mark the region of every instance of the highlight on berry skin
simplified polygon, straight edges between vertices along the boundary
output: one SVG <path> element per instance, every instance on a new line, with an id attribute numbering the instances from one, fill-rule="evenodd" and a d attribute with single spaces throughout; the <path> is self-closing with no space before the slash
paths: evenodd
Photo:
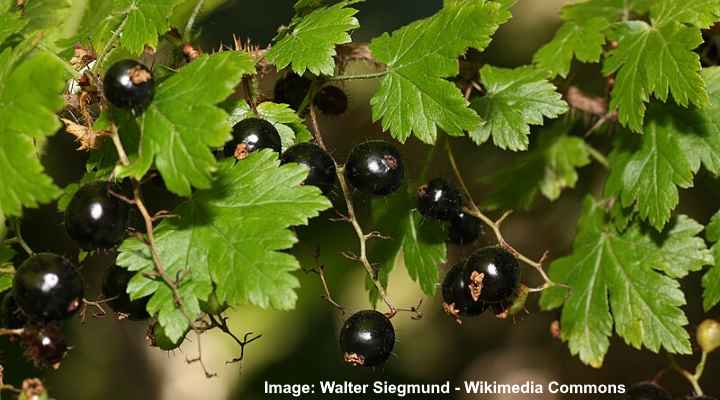
<path id="1" fill-rule="evenodd" d="M 398 150 L 387 141 L 375 140 L 356 145 L 351 152 L 344 167 L 347 180 L 352 187 L 368 195 L 381 196 L 386 196 L 398 190 L 403 183 L 405 176 L 405 169 L 403 161 Z"/>
<path id="2" fill-rule="evenodd" d="M 153 101 L 155 90 L 155 84 L 152 73 L 146 66 L 139 62 L 134 60 L 126 59 L 114 63 L 107 71 L 103 80 L 103 87 L 105 96 L 110 103 L 116 107 L 129 110 L 138 115 L 142 113 L 149 105 Z"/>
<path id="3" fill-rule="evenodd" d="M 242 160 L 246 158 L 253 152 L 263 149 L 270 149 L 278 153 L 281 152 L 282 145 L 281 138 L 276 128 L 268 121 L 264 119 L 251 117 L 238 122 L 233 128 L 232 133 L 232 138 L 225 146 L 223 151 L 225 158 L 234 158 L 238 160 Z"/>

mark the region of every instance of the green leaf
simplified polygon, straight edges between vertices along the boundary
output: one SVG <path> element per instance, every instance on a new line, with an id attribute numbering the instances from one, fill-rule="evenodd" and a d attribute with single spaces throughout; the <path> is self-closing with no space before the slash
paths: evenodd
<path id="1" fill-rule="evenodd" d="M 514 69 L 506 69 L 493 67 L 488 65 L 480 69 L 480 78 L 486 90 L 485 95 L 474 99 L 471 105 L 485 121 L 482 125 L 471 131 L 469 136 L 478 144 L 482 144 L 492 136 L 494 144 L 503 149 L 516 150 L 526 150 L 529 143 L 530 125 L 543 125 L 543 117 L 554 118 L 566 112 L 568 107 L 554 86 L 544 79 L 544 72 L 530 67 L 522 67 Z"/>
<path id="2" fill-rule="evenodd" d="M 684 129 L 680 138 L 681 144 L 694 172 L 697 172 L 702 164 L 709 171 L 716 175 L 720 175 L 720 67 L 703 68 L 702 74 L 710 97 L 708 106 L 701 110 L 686 110 L 674 114 L 683 121 L 677 124 Z"/>
<path id="3" fill-rule="evenodd" d="M 127 11 L 127 21 L 120 39 L 120 44 L 134 54 L 141 54 L 146 44 L 147 45 L 156 49 L 158 42 L 158 37 L 168 31 L 170 27 L 169 20 L 173 10 L 180 0 L 121 0 Z"/>
<path id="4" fill-rule="evenodd" d="M 605 31 L 611 26 L 607 19 L 600 17 L 595 17 L 581 22 L 568 22 L 562 25 L 551 42 L 542 47 L 534 56 L 533 60 L 539 69 L 546 70 L 550 77 L 559 76 L 566 78 L 571 66 L 574 57 L 583 62 L 597 63 L 600 59 L 605 41 Z"/>
<path id="5" fill-rule="evenodd" d="M 713 267 L 708 270 L 703 277 L 702 282 L 704 290 L 704 308 L 706 312 L 715 306 L 720 303 L 720 262 L 717 261 L 720 260 L 720 211 L 712 217 L 710 222 L 707 226 L 706 234 L 708 241 L 713 242 L 712 252 L 714 257 Z"/>
<path id="6" fill-rule="evenodd" d="M 464 0 L 446 4 L 441 11 L 429 18 L 415 22 L 396 31 L 391 35 L 385 34 L 373 40 L 369 46 L 377 60 L 387 65 L 387 74 L 382 81 L 379 89 L 371 100 L 374 121 L 382 120 L 382 127 L 398 140 L 404 142 L 413 134 L 423 142 L 435 143 L 438 128 L 453 136 L 463 135 L 464 131 L 476 128 L 482 121 L 475 112 L 467 107 L 467 103 L 457 87 L 446 79 L 457 75 L 459 71 L 458 57 L 470 46 L 480 50 L 486 49 L 492 35 L 500 25 L 510 18 L 511 14 L 498 3 L 482 0 Z"/>
<path id="7" fill-rule="evenodd" d="M 439 285 L 439 266 L 445 262 L 447 251 L 445 243 L 447 234 L 436 221 L 425 219 L 418 211 L 414 210 L 407 215 L 407 230 L 402 242 L 402 249 L 404 257 L 404 263 L 410 277 L 419 284 L 424 293 L 429 296 L 434 296 Z"/>
<path id="8" fill-rule="evenodd" d="M 52 35 L 57 34 L 56 30 L 61 27 L 63 23 L 70 4 L 68 0 L 34 0 L 26 2 L 22 9 L 22 15 L 24 19 L 28 21 L 22 33 L 29 34 L 42 31 L 46 35 Z"/>
<path id="9" fill-rule="evenodd" d="M 295 290 L 299 285 L 298 280 L 290 273 L 299 268 L 296 258 L 282 251 L 293 246 L 297 239 L 289 227 L 307 224 L 308 220 L 332 205 L 315 187 L 301 185 L 307 174 L 307 168 L 298 164 L 280 165 L 276 154 L 268 150 L 256 153 L 241 161 L 227 160 L 221 162 L 211 189 L 195 191 L 192 198 L 172 212 L 180 218 L 166 219 L 157 227 L 155 240 L 159 255 L 170 277 L 183 276 L 179 289 L 189 314 L 194 317 L 200 314 L 198 302 L 207 299 L 215 283 L 218 301 L 234 305 L 250 303 L 264 308 L 270 307 L 285 310 L 293 308 L 297 297 Z M 135 274 L 127 290 L 134 299 L 152 294 L 147 311 L 157 315 L 171 340 L 178 340 L 190 323 L 175 306 L 170 289 L 162 283 L 148 279 L 141 274 Z M 152 272 L 153 264 L 146 245 L 136 239 L 127 239 L 121 247 L 118 264 L 133 271 Z"/>
<path id="10" fill-rule="evenodd" d="M 0 178 L 0 213 L 6 215 L 20 215 L 23 207 L 35 207 L 40 203 L 49 202 L 59 195 L 60 191 L 43 171 L 33 140 L 51 136 L 61 125 L 55 114 L 64 104 L 62 93 L 65 83 L 65 71 L 56 59 L 46 53 L 38 53 L 25 57 L 19 50 L 13 51 L 7 49 L 0 54 L 0 170 L 4 171 Z"/>
<path id="11" fill-rule="evenodd" d="M 547 198 L 552 201 L 557 200 L 564 188 L 573 188 L 577 182 L 578 176 L 576 169 L 588 165 L 590 161 L 587 145 L 582 138 L 568 135 L 570 128 L 567 123 L 556 123 L 541 131 L 537 145 L 528 152 L 518 156 L 513 161 L 512 166 L 484 179 L 495 189 L 484 202 L 482 206 L 494 209 L 530 209 L 539 191 Z"/>
<path id="12" fill-rule="evenodd" d="M 690 188 L 693 184 L 693 170 L 681 146 L 679 138 L 681 130 L 686 128 L 682 123 L 675 119 L 669 107 L 658 105 L 650 114 L 642 137 L 638 139 L 631 137 L 629 133 L 625 133 L 610 158 L 610 175 L 606 184 L 605 194 L 609 196 L 619 195 L 624 207 L 634 206 L 641 218 L 648 220 L 659 231 L 670 218 L 672 210 L 676 207 L 679 201 L 678 188 Z"/>
<path id="13" fill-rule="evenodd" d="M 703 41 L 698 29 L 675 23 L 652 26 L 642 21 L 622 22 L 610 35 L 610 39 L 618 41 L 619 46 L 608 54 L 603 70 L 604 75 L 617 74 L 609 109 L 618 111 L 619 121 L 624 125 L 637 132 L 641 131 L 647 103 L 652 95 L 662 101 L 666 101 L 670 93 L 677 104 L 687 106 L 691 103 L 700 107 L 705 106 L 709 100 L 704 83 L 700 74 L 701 68 L 699 56 L 692 51 Z"/>
<path id="14" fill-rule="evenodd" d="M 333 58 L 336 54 L 335 46 L 340 44 L 349 43 L 351 39 L 349 32 L 359 27 L 359 22 L 354 16 L 358 11 L 352 8 L 347 7 L 348 2 L 344 1 L 334 5 L 318 9 L 306 16 L 290 27 L 288 32 L 272 46 L 265 57 L 280 70 L 291 64 L 293 70 L 301 76 L 307 70 L 316 75 L 333 75 L 335 70 L 335 63 Z"/>
<path id="15" fill-rule="evenodd" d="M 720 20 L 720 0 L 689 0 L 685 1 L 669 0 L 656 0 L 652 5 L 650 11 L 653 24 L 659 26 L 675 22 L 693 25 L 700 28 L 708 28 Z"/>
<path id="16" fill-rule="evenodd" d="M 230 116 L 230 124 L 233 126 L 244 119 L 258 116 L 272 123 L 278 131 L 281 137 L 283 151 L 297 142 L 308 141 L 312 136 L 304 122 L 289 105 L 269 102 L 263 102 L 257 106 L 257 116 L 245 102 L 241 102 L 232 112 Z"/>
<path id="17" fill-rule="evenodd" d="M 703 242 L 694 236 L 701 231 L 701 226 L 687 217 L 681 217 L 660 235 L 649 233 L 635 224 L 622 234 L 608 223 L 606 212 L 600 204 L 588 197 L 578 225 L 578 232 L 571 255 L 554 261 L 549 272 L 552 279 L 570 286 L 570 290 L 554 287 L 543 293 L 540 305 L 545 309 L 562 308 L 561 333 L 563 340 L 568 341 L 571 353 L 580 357 L 582 361 L 595 367 L 600 367 L 608 350 L 613 327 L 626 343 L 638 349 L 644 346 L 655 353 L 662 348 L 671 353 L 680 354 L 692 354 L 688 333 L 684 328 L 688 321 L 681 308 L 686 302 L 678 281 L 672 278 L 686 275 L 708 261 L 709 254 Z"/>
<path id="18" fill-rule="evenodd" d="M 180 71 L 157 86 L 154 100 L 139 120 L 141 137 L 138 155 L 128 168 L 122 168 L 119 175 L 140 178 L 149 170 L 154 161 L 168 189 L 177 194 L 184 196 L 190 195 L 192 186 L 199 188 L 209 188 L 211 184 L 211 175 L 215 168 L 216 162 L 211 149 L 222 146 L 230 137 L 231 127 L 226 114 L 217 104 L 231 94 L 243 75 L 253 73 L 255 69 L 253 60 L 244 52 L 224 52 L 202 57 L 183 67 Z"/>
<path id="19" fill-rule="evenodd" d="M 0 46 L 7 39 L 18 32 L 22 31 L 29 21 L 21 16 L 21 14 L 17 13 L 8 13 L 4 14 L 0 13 Z"/>

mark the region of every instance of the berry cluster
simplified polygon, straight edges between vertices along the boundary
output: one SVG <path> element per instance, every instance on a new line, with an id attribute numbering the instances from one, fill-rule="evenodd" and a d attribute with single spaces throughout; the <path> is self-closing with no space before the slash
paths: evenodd
<path id="1" fill-rule="evenodd" d="M 427 184 L 420 187 L 417 193 L 418 210 L 424 216 L 442 221 L 449 222 L 448 238 L 451 243 L 459 245 L 468 245 L 473 243 L 482 235 L 482 225 L 480 220 L 464 211 L 463 208 L 464 199 L 460 191 L 444 179 L 440 178 L 434 178 Z"/>

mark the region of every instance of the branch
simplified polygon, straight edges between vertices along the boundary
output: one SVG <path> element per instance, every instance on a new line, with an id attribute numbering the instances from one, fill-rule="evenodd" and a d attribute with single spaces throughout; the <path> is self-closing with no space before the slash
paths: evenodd
<path id="1" fill-rule="evenodd" d="M 122 21 L 118 27 L 114 30 L 112 35 L 102 50 L 98 55 L 97 60 L 95 66 L 100 66 L 114 45 L 116 41 L 120 36 L 123 30 L 129 19 L 129 10 L 126 10 Z"/>
<path id="2" fill-rule="evenodd" d="M 446 141 L 446 148 L 449 160 L 453 171 L 456 178 L 469 201 L 469 207 L 465 207 L 465 212 L 479 219 L 492 230 L 499 245 L 520 260 L 537 270 L 545 282 L 541 287 L 528 289 L 531 293 L 541 291 L 550 287 L 559 286 L 566 287 L 568 286 L 553 282 L 544 270 L 542 265 L 548 255 L 547 251 L 537 262 L 519 252 L 506 241 L 502 233 L 501 228 L 502 224 L 512 211 L 507 211 L 498 220 L 493 220 L 487 216 L 481 211 L 473 200 L 470 192 L 460 172 L 451 147 L 450 141 Z"/>
<path id="3" fill-rule="evenodd" d="M 198 0 L 193 10 L 191 15 L 186 24 L 183 34 L 185 40 L 188 41 L 191 39 L 190 36 L 194 23 L 202 8 L 205 0 Z"/>
<path id="4" fill-rule="evenodd" d="M 229 336 L 234 339 L 241 349 L 240 356 L 229 361 L 225 364 L 230 364 L 240 362 L 244 359 L 244 355 L 245 347 L 251 343 L 261 338 L 263 336 L 260 334 L 250 337 L 255 334 L 252 332 L 248 332 L 244 335 L 242 340 L 237 337 L 229 328 L 227 322 L 227 318 L 221 316 L 219 320 L 212 315 L 208 314 L 208 318 L 210 319 L 211 323 L 211 328 L 217 328 Z"/>
<path id="5" fill-rule="evenodd" d="M 350 75 L 344 75 L 329 77 L 326 79 L 329 81 L 338 81 L 357 80 L 361 80 L 376 79 L 381 78 L 387 75 L 388 73 L 386 70 L 381 72 L 364 74 Z"/>
<path id="6" fill-rule="evenodd" d="M 388 314 L 390 318 L 396 315 L 398 311 L 391 301 L 378 278 L 375 270 L 369 261 L 367 255 L 367 243 L 368 237 L 363 230 L 356 216 L 354 205 L 352 199 L 352 193 L 345 179 L 344 172 L 344 167 L 340 166 L 334 159 L 336 166 L 336 173 L 345 201 L 347 208 L 347 220 L 352 226 L 358 239 L 360 251 L 357 261 L 363 266 L 389 310 Z M 314 104 L 309 104 L 311 125 L 313 129 L 315 138 L 319 146 L 327 152 L 327 149 L 323 141 L 318 122 Z M 314 91 L 311 88 L 310 92 Z"/>

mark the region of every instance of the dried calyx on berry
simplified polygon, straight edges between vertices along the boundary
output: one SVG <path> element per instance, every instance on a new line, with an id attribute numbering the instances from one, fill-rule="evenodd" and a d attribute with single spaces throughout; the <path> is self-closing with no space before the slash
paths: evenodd
<path id="1" fill-rule="evenodd" d="M 455 319 L 458 323 L 462 323 L 461 316 L 476 316 L 482 314 L 488 307 L 486 303 L 473 298 L 470 288 L 470 271 L 466 268 L 467 264 L 463 261 L 455 265 L 449 270 L 444 279 L 442 285 L 443 307 L 446 313 Z"/>
<path id="2" fill-rule="evenodd" d="M 238 160 L 243 160 L 252 152 L 262 149 L 271 149 L 280 154 L 282 145 L 280 136 L 276 128 L 267 120 L 251 117 L 238 122 L 233 128 L 232 135 L 232 140 L 225 144 L 223 154 L 227 157 L 233 157 Z"/>
<path id="3" fill-rule="evenodd" d="M 304 184 L 315 186 L 321 189 L 323 193 L 327 194 L 331 191 L 335 184 L 337 179 L 335 162 L 329 154 L 317 145 L 310 143 L 302 143 L 289 147 L 281 157 L 281 164 L 290 163 L 297 163 L 305 165 L 309 168 L 308 176 L 305 180 Z"/>
<path id="4" fill-rule="evenodd" d="M 13 285 L 13 292 L 18 305 L 30 321 L 36 322 L 61 320 L 69 317 L 76 313 L 82 304 L 84 286 L 82 278 L 74 265 L 64 257 L 49 253 L 40 253 L 30 257 L 21 264 L 15 275 Z"/>
<path id="5" fill-rule="evenodd" d="M 51 323 L 43 326 L 29 326 L 23 329 L 21 337 L 22 345 L 25 350 L 25 356 L 38 367 L 52 367 L 57 369 L 68 350 L 62 330 L 58 323 Z"/>
<path id="6" fill-rule="evenodd" d="M 128 284 L 133 275 L 131 272 L 114 264 L 108 270 L 103 281 L 102 291 L 104 298 L 108 300 L 109 305 L 122 319 L 127 318 L 131 320 L 143 320 L 149 318 L 147 310 L 147 303 L 151 297 L 145 297 L 135 300 L 131 300 L 127 290 Z"/>
<path id="7" fill-rule="evenodd" d="M 298 110 L 309 91 L 312 81 L 306 78 L 291 72 L 284 77 L 279 79 L 274 86 L 274 102 L 287 104 L 295 110 Z"/>
<path id="8" fill-rule="evenodd" d="M 426 217 L 442 220 L 450 220 L 454 217 L 456 217 L 462 212 L 463 200 L 462 195 L 458 189 L 450 184 L 445 179 L 439 178 L 435 178 L 418 189 L 417 198 L 418 209 L 421 214 Z"/>
<path id="9" fill-rule="evenodd" d="M 388 142 L 377 140 L 360 144 L 354 147 L 349 156 L 345 168 L 345 174 L 350 185 L 361 192 L 372 195 L 382 196 L 390 194 L 398 190 L 403 183 L 404 175 L 404 165 L 398 150 Z"/>
<path id="10" fill-rule="evenodd" d="M 652 382 L 641 382 L 632 385 L 629 389 L 627 394 L 628 400 L 672 400 L 672 396 L 667 390 Z"/>
<path id="11" fill-rule="evenodd" d="M 128 109 L 137 114 L 141 113 L 145 110 L 152 100 L 154 96 L 154 81 L 152 73 L 146 66 L 139 62 L 134 60 L 126 59 L 114 63 L 107 71 L 103 80 L 103 87 L 105 96 L 110 103 L 119 108 Z"/>
<path id="12" fill-rule="evenodd" d="M 123 194 L 122 186 L 103 181 L 97 181 L 83 186 L 74 194 L 65 211 L 65 225 L 68 235 L 82 247 L 87 250 L 98 248 L 110 248 L 120 243 L 125 238 L 129 216 L 129 207 L 126 202 L 118 198 L 116 194 Z"/>
<path id="13" fill-rule="evenodd" d="M 392 352 L 395 342 L 395 333 L 393 325 L 385 315 L 374 310 L 364 310 L 356 313 L 346 320 L 341 330 L 340 337 L 340 345 L 346 363 L 356 366 L 373 367 L 384 363 L 389 357 Z"/>
<path id="14" fill-rule="evenodd" d="M 348 98 L 343 90 L 336 86 L 328 85 L 320 89 L 315 95 L 313 99 L 313 102 L 318 109 L 325 114 L 334 115 L 344 114 L 348 107 Z"/>

